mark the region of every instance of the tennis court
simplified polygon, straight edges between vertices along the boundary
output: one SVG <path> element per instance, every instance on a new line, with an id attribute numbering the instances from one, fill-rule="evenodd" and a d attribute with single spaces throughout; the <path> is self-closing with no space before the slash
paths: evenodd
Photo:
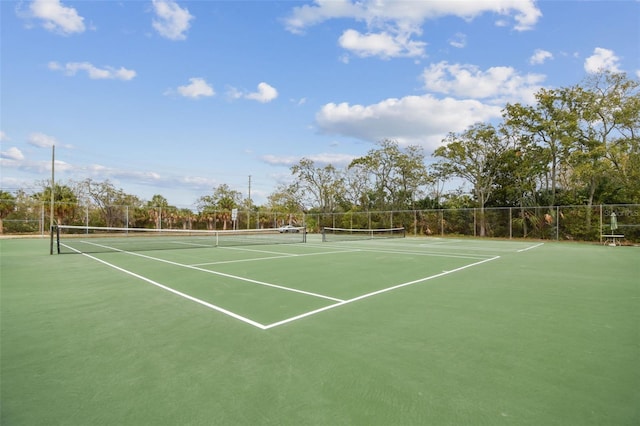
<path id="1" fill-rule="evenodd" d="M 49 239 L 0 239 L 2 277 L 2 424 L 100 424 L 393 425 L 526 424 L 537 425 L 638 424 L 640 417 L 640 248 L 583 244 L 443 238 L 389 238 L 323 242 L 319 235 L 290 236 L 278 243 L 217 245 L 188 242 L 190 249 L 117 246 L 117 240 L 82 238 L 60 241 L 70 254 L 49 255 Z"/>

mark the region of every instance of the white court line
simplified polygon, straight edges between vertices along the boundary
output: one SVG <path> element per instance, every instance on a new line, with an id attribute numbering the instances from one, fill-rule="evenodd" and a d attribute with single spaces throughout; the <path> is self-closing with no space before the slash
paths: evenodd
<path id="1" fill-rule="evenodd" d="M 392 291 L 401 288 L 437 278 L 488 262 L 501 258 L 496 256 L 437 274 L 400 284 L 356 297 L 351 299 L 345 300 L 338 299 L 275 285 L 263 283 L 269 286 L 283 289 L 333 300 L 339 302 L 334 304 L 266 325 L 259 323 L 215 305 L 209 303 L 166 286 L 140 275 L 122 268 L 90 255 L 77 250 L 62 243 L 62 245 L 74 251 L 115 269 L 128 274 L 177 295 L 185 298 L 254 326 L 263 330 L 269 329 L 311 316 L 318 313 L 380 294 Z M 97 246 L 166 263 L 215 274 L 239 279 L 260 284 L 260 282 L 217 272 L 181 264 L 140 254 L 117 249 L 93 243 L 87 242 L 88 243 Z"/>
<path id="2" fill-rule="evenodd" d="M 225 250 L 229 250 L 252 252 L 262 253 L 273 254 L 283 256 L 297 256 L 297 254 L 286 253 L 270 251 L 254 249 L 241 248 L 235 247 L 217 247 L 220 249 Z"/>
<path id="3" fill-rule="evenodd" d="M 457 254 L 444 252 L 426 251 L 420 251 L 405 249 L 387 249 L 365 248 L 361 247 L 357 248 L 357 250 L 354 246 L 353 250 L 365 252 L 381 253 L 392 254 L 405 254 L 425 256 L 442 257 L 458 258 L 465 259 L 480 260 L 485 259 L 491 255 L 481 254 Z M 322 247 L 320 244 L 316 247 Z"/>
<path id="4" fill-rule="evenodd" d="M 357 252 L 363 250 L 356 249 L 351 250 L 344 250 L 336 252 L 309 253 L 303 254 L 287 254 L 279 256 L 275 256 L 260 258 L 245 259 L 224 261 L 212 262 L 201 263 L 190 265 L 193 266 L 208 266 L 222 264 L 226 264 L 244 262 L 253 262 L 265 260 L 284 259 L 282 258 L 300 257 L 313 256 L 326 255 Z"/>
<path id="5" fill-rule="evenodd" d="M 397 249 L 399 250 L 390 250 L 368 249 L 359 249 L 362 251 L 383 253 L 390 254 L 408 254 L 426 256 L 441 257 L 445 257 L 467 259 L 477 260 L 481 259 L 485 259 L 487 258 L 486 254 L 485 256 L 477 254 L 457 254 L 436 252 L 413 251 Z"/>
<path id="6" fill-rule="evenodd" d="M 527 251 L 533 249 L 534 249 L 543 245 L 544 245 L 544 243 L 540 243 L 535 245 L 516 251 L 518 252 L 522 252 Z"/>
<path id="7" fill-rule="evenodd" d="M 153 257 L 142 254 L 119 249 L 86 241 L 85 243 L 99 247 L 140 257 L 189 269 L 221 276 L 260 285 L 292 292 L 299 293 L 315 297 L 341 302 L 343 300 L 337 298 L 315 293 L 264 282 L 247 278 L 201 268 L 167 260 Z"/>
<path id="8" fill-rule="evenodd" d="M 236 319 L 256 327 L 264 330 L 266 326 L 257 322 L 220 307 L 176 290 L 140 275 L 90 255 L 86 253 L 83 253 L 69 246 L 62 244 L 64 246 L 82 255 L 97 261 L 105 265 L 144 281 L 174 294 L 212 309 Z"/>
<path id="9" fill-rule="evenodd" d="M 328 310 L 380 294 L 398 289 L 404 287 L 423 282 L 443 276 L 491 261 L 501 258 L 498 256 L 494 257 L 470 264 L 451 270 L 416 280 L 404 283 L 366 294 L 312 311 L 264 326 L 268 329 L 291 322 Z"/>

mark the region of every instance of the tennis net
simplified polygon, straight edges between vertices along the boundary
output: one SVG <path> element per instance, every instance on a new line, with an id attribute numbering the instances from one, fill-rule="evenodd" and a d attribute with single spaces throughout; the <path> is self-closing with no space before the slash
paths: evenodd
<path id="1" fill-rule="evenodd" d="M 366 240 L 382 238 L 404 238 L 406 235 L 405 228 L 401 227 L 396 228 L 378 229 L 360 229 L 342 228 L 326 227 L 323 228 L 322 237 L 323 242 L 341 241 L 360 240 Z"/>
<path id="2" fill-rule="evenodd" d="M 264 229 L 208 231 L 204 230 L 126 228 L 79 226 L 59 225 L 53 229 L 55 242 L 55 249 L 59 254 L 66 253 L 88 253 L 130 251 L 167 250 L 194 248 L 205 248 L 265 244 L 306 243 L 306 227 Z"/>

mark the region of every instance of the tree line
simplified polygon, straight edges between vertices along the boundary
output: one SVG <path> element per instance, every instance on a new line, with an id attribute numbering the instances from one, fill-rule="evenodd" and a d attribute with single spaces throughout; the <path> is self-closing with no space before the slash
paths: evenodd
<path id="1" fill-rule="evenodd" d="M 604 71 L 590 76 L 578 85 L 554 89 L 540 89 L 535 95 L 535 105 L 508 104 L 503 108 L 501 120 L 496 123 L 476 123 L 463 131 L 449 133 L 427 161 L 424 149 L 416 145 L 402 146 L 394 139 L 383 139 L 365 155 L 355 159 L 345 167 L 315 164 L 311 159 L 303 158 L 290 168 L 294 183 L 279 186 L 268 196 L 265 205 L 257 205 L 224 183 L 196 200 L 197 212 L 174 207 L 159 193 L 147 201 L 118 189 L 109 181 L 97 182 L 90 179 L 54 186 L 55 218 L 61 223 L 75 215 L 79 204 L 90 203 L 98 209 L 106 226 L 111 226 L 110 219 L 121 214 L 110 210 L 124 205 L 136 208 L 162 208 L 181 220 L 203 220 L 211 222 L 206 226 L 231 226 L 230 210 L 282 212 L 285 216 L 294 212 L 323 213 L 456 208 L 479 208 L 481 213 L 488 207 L 512 207 L 522 209 L 533 206 L 616 204 L 640 204 L 640 82 L 624 74 Z M 35 194 L 0 192 L 0 220 L 14 212 L 19 201 L 26 198 L 49 202 L 51 191 L 50 182 L 42 182 L 43 190 Z M 139 218 L 146 227 L 167 216 Z M 462 184 L 458 188 L 444 190 L 452 180 Z"/>

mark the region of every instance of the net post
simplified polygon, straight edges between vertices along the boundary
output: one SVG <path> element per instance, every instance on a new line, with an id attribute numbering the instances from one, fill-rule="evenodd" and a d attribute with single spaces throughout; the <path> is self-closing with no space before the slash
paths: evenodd
<path id="1" fill-rule="evenodd" d="M 57 225 L 56 227 L 56 238 L 57 254 L 59 254 L 61 253 L 60 248 L 60 229 Z"/>
<path id="2" fill-rule="evenodd" d="M 50 255 L 53 255 L 54 243 L 54 225 L 50 225 Z"/>
<path id="3" fill-rule="evenodd" d="M 60 241 L 59 234 L 60 236 L 60 231 L 58 226 L 54 224 L 50 226 L 50 255 L 54 255 L 54 249 L 55 247 L 56 254 L 60 254 Z"/>

